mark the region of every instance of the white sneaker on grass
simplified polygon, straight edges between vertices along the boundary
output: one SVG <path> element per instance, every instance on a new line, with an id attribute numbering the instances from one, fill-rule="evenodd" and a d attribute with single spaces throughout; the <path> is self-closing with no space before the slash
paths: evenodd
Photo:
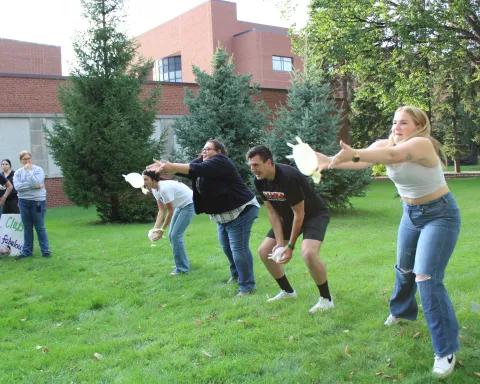
<path id="1" fill-rule="evenodd" d="M 398 325 L 396 324 L 400 323 L 401 319 L 398 318 L 391 314 L 390 314 L 384 323 L 384 325 L 389 326 Z"/>
<path id="2" fill-rule="evenodd" d="M 331 298 L 331 300 L 321 297 L 320 297 L 318 301 L 309 311 L 311 314 L 317 311 L 322 310 L 327 310 L 333 308 L 334 308 L 333 298 Z"/>
<path id="3" fill-rule="evenodd" d="M 271 298 L 267 299 L 267 303 L 280 300 L 292 299 L 296 299 L 297 295 L 295 290 L 291 293 L 289 293 L 283 290 L 281 290 L 280 293 L 275 296 Z"/>
<path id="4" fill-rule="evenodd" d="M 442 379 L 447 377 L 453 372 L 456 362 L 456 358 L 455 354 L 451 354 L 443 357 L 435 356 L 433 369 L 432 374 L 437 378 Z"/>

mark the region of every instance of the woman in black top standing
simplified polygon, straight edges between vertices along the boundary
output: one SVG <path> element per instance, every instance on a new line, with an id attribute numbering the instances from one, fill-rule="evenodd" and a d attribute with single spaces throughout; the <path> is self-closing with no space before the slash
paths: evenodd
<path id="1" fill-rule="evenodd" d="M 250 294 L 255 288 L 255 283 L 252 254 L 249 247 L 250 232 L 254 220 L 258 215 L 259 205 L 253 193 L 245 184 L 232 161 L 228 158 L 225 146 L 220 142 L 212 139 L 207 141 L 198 158 L 187 164 L 176 163 L 154 160 L 155 163 L 146 168 L 156 172 L 177 173 L 185 175 L 192 179 L 193 201 L 196 214 L 204 213 L 209 214 L 211 220 L 217 223 L 218 238 L 221 246 L 230 263 L 230 283 L 238 280 L 239 289 L 238 296 L 244 296 Z"/>
<path id="2" fill-rule="evenodd" d="M 3 173 L 4 177 L 12 184 L 13 188 L 11 192 L 5 200 L 3 208 L 3 214 L 19 214 L 18 199 L 17 192 L 13 183 L 13 177 L 15 172 L 11 168 L 11 163 L 9 159 L 3 159 L 1 165 L 2 165 Z M 4 196 L 6 189 L 4 186 L 0 186 L 0 200 Z"/>

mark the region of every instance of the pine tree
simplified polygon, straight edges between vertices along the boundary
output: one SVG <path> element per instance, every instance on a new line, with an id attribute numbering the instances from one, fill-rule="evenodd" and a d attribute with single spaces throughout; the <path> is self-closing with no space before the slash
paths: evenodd
<path id="1" fill-rule="evenodd" d="M 274 161 L 295 166 L 294 162 L 285 157 L 292 153 L 286 142 L 296 144 L 295 136 L 300 137 L 303 142 L 307 143 L 315 150 L 330 156 L 338 152 L 337 137 L 341 127 L 342 110 L 336 108 L 335 101 L 330 98 L 329 88 L 316 71 L 306 69 L 305 73 L 295 72 L 292 77 L 292 88 L 288 89 L 287 106 L 279 109 L 271 131 L 267 135 L 267 144 L 274 154 Z M 349 198 L 356 196 L 364 196 L 367 187 L 371 180 L 371 170 L 358 171 L 324 170 L 321 184 L 313 184 L 316 191 L 326 202 L 330 208 L 345 208 L 351 205 Z"/>
<path id="2" fill-rule="evenodd" d="M 251 182 L 251 173 L 246 165 L 245 155 L 249 148 L 263 141 L 265 129 L 268 122 L 269 111 L 263 102 L 255 102 L 253 96 L 260 93 L 258 85 L 250 85 L 251 75 L 234 73 L 235 67 L 232 59 L 223 48 L 218 47 L 212 59 L 212 73 L 209 74 L 193 65 L 193 71 L 199 87 L 197 95 L 187 89 L 184 100 L 191 115 L 183 116 L 176 120 L 173 126 L 176 134 L 177 141 L 182 148 L 184 160 L 196 157 L 207 140 L 212 139 L 220 140 L 226 145 L 230 159 L 234 162 L 242 177 L 247 182 Z"/>
<path id="3" fill-rule="evenodd" d="M 139 172 L 161 152 L 162 142 L 152 138 L 157 104 L 161 91 L 157 86 L 146 96 L 142 85 L 152 64 L 142 59 L 135 60 L 138 45 L 119 29 L 124 20 L 122 12 L 124 0 L 82 0 L 84 16 L 91 24 L 86 32 L 77 36 L 73 44 L 76 57 L 76 64 L 65 84 L 59 88 L 58 95 L 65 119 L 57 118 L 51 129 L 45 129 L 48 147 L 56 164 L 61 167 L 65 193 L 74 204 L 84 207 L 94 205 L 100 218 L 105 222 L 132 221 L 149 218 L 154 209 L 151 198 L 146 201 L 141 194 L 124 181 L 122 174 Z"/>

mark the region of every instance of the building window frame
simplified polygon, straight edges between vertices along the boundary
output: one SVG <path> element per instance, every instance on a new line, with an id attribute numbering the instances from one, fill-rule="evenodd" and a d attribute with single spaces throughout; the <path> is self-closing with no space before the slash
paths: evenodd
<path id="1" fill-rule="evenodd" d="M 293 58 L 291 57 L 279 56 L 273 55 L 272 58 L 272 67 L 274 71 L 289 72 L 293 71 Z"/>
<path id="2" fill-rule="evenodd" d="M 182 69 L 181 56 L 179 55 L 177 56 L 171 56 L 160 59 L 154 62 L 153 73 L 153 81 L 174 82 L 182 82 Z"/>

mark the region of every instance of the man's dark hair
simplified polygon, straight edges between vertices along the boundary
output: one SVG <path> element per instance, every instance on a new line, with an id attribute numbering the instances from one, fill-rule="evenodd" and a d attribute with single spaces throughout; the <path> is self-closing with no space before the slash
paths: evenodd
<path id="1" fill-rule="evenodd" d="M 264 163 L 268 160 L 271 160 L 272 164 L 274 164 L 273 158 L 273 154 L 272 153 L 268 147 L 264 145 L 259 145 L 250 149 L 247 153 L 247 160 L 252 158 L 258 154 Z"/>

